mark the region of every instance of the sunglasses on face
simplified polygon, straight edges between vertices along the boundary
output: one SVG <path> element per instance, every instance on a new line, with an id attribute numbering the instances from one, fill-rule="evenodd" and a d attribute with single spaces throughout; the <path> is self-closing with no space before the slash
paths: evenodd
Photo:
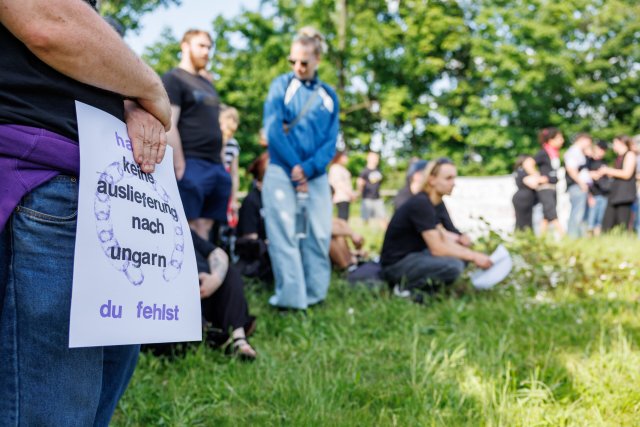
<path id="1" fill-rule="evenodd" d="M 294 66 L 298 61 L 302 66 L 306 67 L 307 65 L 308 67 L 309 61 L 305 60 L 296 60 L 292 58 L 288 58 L 288 62 L 289 62 L 291 66 Z"/>

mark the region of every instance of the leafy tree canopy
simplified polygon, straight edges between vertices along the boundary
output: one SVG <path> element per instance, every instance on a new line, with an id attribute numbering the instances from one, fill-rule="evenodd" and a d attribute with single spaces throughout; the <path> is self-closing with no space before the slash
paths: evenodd
<path id="1" fill-rule="evenodd" d="M 238 137 L 243 147 L 241 162 L 246 165 L 259 151 L 256 137 L 262 121 L 262 105 L 272 78 L 289 70 L 286 58 L 295 30 L 307 24 L 317 27 L 327 38 L 328 50 L 321 65 L 320 77 L 337 88 L 341 102 L 341 127 L 348 147 L 359 150 L 382 145 L 388 157 L 400 158 L 450 156 L 460 164 L 463 173 L 508 173 L 517 154 L 536 151 L 536 131 L 545 126 L 559 126 L 567 136 L 584 130 L 606 140 L 619 133 L 636 133 L 640 119 L 640 19 L 640 5 L 634 0 L 568 0 L 561 2 L 545 0 L 445 0 L 415 1 L 377 0 L 262 0 L 260 12 L 245 11 L 232 19 L 217 17 L 211 25 L 216 43 L 211 65 L 223 102 L 239 108 L 242 122 Z M 167 30 L 159 41 L 146 50 L 145 59 L 160 73 L 177 64 L 179 48 L 176 37 Z"/>

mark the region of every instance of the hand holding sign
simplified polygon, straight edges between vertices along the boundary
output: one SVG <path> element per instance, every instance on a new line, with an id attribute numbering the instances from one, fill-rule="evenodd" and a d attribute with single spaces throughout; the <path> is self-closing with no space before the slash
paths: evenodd
<path id="1" fill-rule="evenodd" d="M 132 156 L 136 143 L 130 140 L 124 123 L 101 111 L 76 101 L 80 144 L 81 167 L 70 332 L 70 347 L 201 340 L 201 325 L 198 280 L 193 244 L 180 199 L 173 171 L 171 151 L 152 173 L 136 164 Z M 164 147 L 147 147 L 143 145 L 143 160 L 154 163 L 164 152 Z M 143 126 L 140 132 L 155 131 L 153 126 L 148 129 Z"/>

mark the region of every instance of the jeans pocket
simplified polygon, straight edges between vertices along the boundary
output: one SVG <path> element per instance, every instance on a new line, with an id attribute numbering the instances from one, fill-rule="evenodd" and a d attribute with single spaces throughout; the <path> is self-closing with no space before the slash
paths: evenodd
<path id="1" fill-rule="evenodd" d="M 46 183 L 34 189 L 23 198 L 16 209 L 16 214 L 21 215 L 25 217 L 39 222 L 52 223 L 61 223 L 74 222 L 77 217 L 78 189 L 78 181 L 76 177 L 62 175 L 58 175 Z"/>

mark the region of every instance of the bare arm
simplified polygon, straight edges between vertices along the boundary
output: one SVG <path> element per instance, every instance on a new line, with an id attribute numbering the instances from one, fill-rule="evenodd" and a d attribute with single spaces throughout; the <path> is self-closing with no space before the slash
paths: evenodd
<path id="1" fill-rule="evenodd" d="M 529 176 L 533 176 L 538 177 L 538 183 L 544 183 L 548 181 L 548 179 L 549 178 L 540 176 L 540 174 L 537 169 L 535 159 L 531 157 L 529 157 L 523 162 L 522 166 L 525 171 Z"/>
<path id="2" fill-rule="evenodd" d="M 112 28 L 86 3 L 80 0 L 0 0 L 0 20 L 12 34 L 24 43 L 31 52 L 44 62 L 61 73 L 81 82 L 134 99 L 146 110 L 159 120 L 167 130 L 170 125 L 170 112 L 168 98 L 159 77 L 131 51 Z"/>
<path id="3" fill-rule="evenodd" d="M 232 180 L 231 200 L 232 208 L 236 212 L 239 208 L 238 198 L 239 180 L 239 161 L 238 156 L 235 156 L 232 161 L 230 168 L 230 172 Z"/>
<path id="4" fill-rule="evenodd" d="M 430 230 L 422 231 L 422 236 L 430 251 L 433 256 L 445 256 L 454 257 L 466 261 L 472 262 L 481 268 L 489 268 L 492 264 L 492 263 L 487 255 L 472 250 L 454 242 L 450 239 L 439 229 L 434 229 Z"/>
<path id="5" fill-rule="evenodd" d="M 207 298 L 217 291 L 223 282 L 227 274 L 229 266 L 229 257 L 222 249 L 218 248 L 211 252 L 208 258 L 208 261 L 211 273 L 199 273 L 200 285 L 200 294 L 201 298 Z"/>
<path id="6" fill-rule="evenodd" d="M 625 155 L 622 169 L 617 169 L 609 167 L 605 169 L 607 175 L 611 177 L 625 180 L 629 179 L 635 175 L 636 165 L 636 155 Z"/>
<path id="7" fill-rule="evenodd" d="M 177 180 L 182 179 L 185 171 L 185 160 L 180 135 L 178 129 L 178 122 L 180 117 L 181 109 L 179 106 L 171 105 L 171 128 L 167 133 L 167 142 L 173 149 L 174 168 Z"/>

